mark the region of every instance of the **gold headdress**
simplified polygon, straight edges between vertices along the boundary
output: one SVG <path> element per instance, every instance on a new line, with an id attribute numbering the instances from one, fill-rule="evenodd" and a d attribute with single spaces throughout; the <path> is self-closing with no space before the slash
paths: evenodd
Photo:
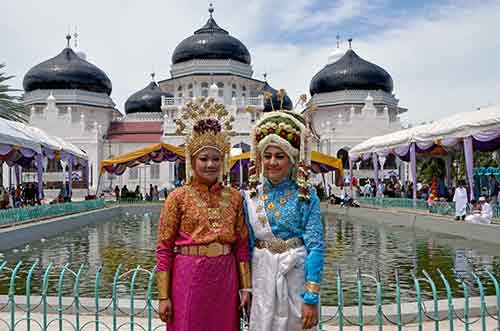
<path id="1" fill-rule="evenodd" d="M 230 146 L 230 137 L 232 133 L 234 118 L 226 109 L 224 105 L 216 102 L 214 98 L 197 97 L 194 101 L 188 102 L 182 110 L 182 114 L 180 119 L 176 120 L 176 133 L 185 135 L 186 179 L 188 183 L 191 179 L 191 157 L 195 155 L 203 149 L 208 148 L 212 148 L 220 152 L 224 160 L 220 178 L 222 180 L 228 169 Z"/>
<path id="2" fill-rule="evenodd" d="M 251 134 L 251 160 L 249 168 L 249 172 L 250 192 L 252 196 L 256 194 L 256 190 L 262 174 L 262 162 L 261 153 L 269 146 L 274 145 L 279 147 L 288 155 L 290 159 L 295 165 L 292 175 L 300 189 L 300 198 L 304 200 L 309 200 L 309 189 L 310 185 L 309 180 L 310 154 L 311 156 L 310 140 L 311 136 L 308 124 L 304 116 L 299 112 L 280 109 L 265 113 L 253 128 Z M 298 105 L 303 106 L 306 102 L 306 96 L 302 95 L 299 100 Z M 282 100 L 286 97 L 286 92 L 280 89 L 278 96 Z M 279 103 L 283 106 L 283 100 Z M 273 96 L 266 96 L 267 99 Z"/>

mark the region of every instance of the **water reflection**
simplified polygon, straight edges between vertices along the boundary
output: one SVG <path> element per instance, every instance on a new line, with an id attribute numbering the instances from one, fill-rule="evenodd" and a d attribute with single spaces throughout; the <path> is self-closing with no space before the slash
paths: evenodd
<path id="1" fill-rule="evenodd" d="M 385 303 L 394 302 L 397 276 L 398 271 L 403 301 L 414 301 L 415 294 L 412 272 L 421 278 L 424 268 L 436 283 L 440 299 L 447 294 L 436 270 L 440 269 L 449 281 L 455 296 L 462 295 L 461 280 L 470 286 L 472 294 L 477 294 L 477 285 L 471 275 L 474 270 L 481 278 L 487 289 L 487 294 L 494 294 L 494 288 L 483 270 L 488 270 L 498 277 L 500 273 L 498 253 L 499 246 L 470 241 L 461 238 L 426 232 L 415 232 L 406 228 L 380 226 L 345 217 L 336 219 L 327 217 L 325 229 L 327 243 L 322 302 L 329 305 L 337 305 L 337 269 L 341 270 L 344 301 L 347 305 L 356 303 L 357 293 L 356 275 L 359 268 L 362 273 L 379 277 L 383 284 L 383 299 Z M 76 273 L 83 263 L 80 290 L 80 296 L 94 296 L 96 271 L 101 270 L 101 285 L 99 291 L 102 297 L 110 297 L 115 272 L 120 264 L 123 271 L 135 268 L 139 265 L 144 269 L 153 270 L 155 263 L 155 247 L 158 215 L 150 213 L 137 215 L 130 211 L 126 217 L 82 228 L 78 231 L 49 238 L 44 241 L 30 243 L 29 247 L 21 247 L 15 250 L 1 252 L 11 268 L 19 260 L 24 261 L 20 272 L 25 276 L 16 283 L 16 294 L 24 293 L 24 279 L 32 263 L 38 259 L 39 265 L 34 274 L 33 293 L 38 295 L 45 270 L 51 261 L 54 266 L 49 278 L 49 293 L 57 295 L 59 274 L 65 264 Z M 375 282 L 363 277 L 363 300 L 365 304 L 375 304 Z M 142 271 L 137 278 L 136 294 L 143 296 L 150 277 Z M 74 289 L 74 274 L 66 272 L 62 294 L 72 296 Z M 129 274 L 119 279 L 118 288 L 121 296 L 128 296 L 131 274 Z M 10 273 L 2 272 L 0 276 L 0 294 L 8 293 Z M 430 287 L 421 281 L 424 298 L 430 298 Z"/>

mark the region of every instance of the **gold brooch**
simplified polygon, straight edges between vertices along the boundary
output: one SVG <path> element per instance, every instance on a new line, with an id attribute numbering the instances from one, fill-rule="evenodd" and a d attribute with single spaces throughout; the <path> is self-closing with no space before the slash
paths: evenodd
<path id="1" fill-rule="evenodd" d="M 274 202 L 270 202 L 267 206 L 268 209 L 271 210 L 275 210 L 276 208 L 276 204 L 275 206 Z"/>
<path id="2" fill-rule="evenodd" d="M 292 191 L 288 189 L 286 190 L 285 191 L 285 196 L 287 197 L 292 195 Z"/>
<path id="3" fill-rule="evenodd" d="M 280 218 L 281 216 L 281 212 L 280 211 L 276 211 L 274 215 L 276 219 L 277 218 Z"/>
<path id="4" fill-rule="evenodd" d="M 267 222 L 267 218 L 264 216 L 260 216 L 258 219 L 262 226 L 264 226 Z"/>
<path id="5" fill-rule="evenodd" d="M 280 197 L 279 202 L 281 202 L 279 203 L 283 205 L 286 204 L 287 200 L 286 197 Z"/>
<path id="6" fill-rule="evenodd" d="M 268 195 L 266 194 L 262 194 L 264 195 L 261 195 L 260 199 L 263 201 L 266 201 L 268 199 Z"/>

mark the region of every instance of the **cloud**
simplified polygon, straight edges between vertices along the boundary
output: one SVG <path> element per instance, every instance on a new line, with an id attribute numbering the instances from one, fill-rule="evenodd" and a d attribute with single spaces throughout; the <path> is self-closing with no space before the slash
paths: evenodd
<path id="1" fill-rule="evenodd" d="M 245 43 L 250 50 L 256 78 L 261 79 L 264 72 L 268 72 L 271 84 L 276 88 L 286 88 L 294 98 L 307 91 L 311 77 L 326 64 L 329 53 L 333 51 L 337 32 L 354 37 L 354 48 L 360 56 L 383 67 L 392 75 L 401 106 L 409 108 L 405 121 L 416 122 L 433 119 L 459 111 L 468 111 L 485 104 L 499 102 L 500 40 L 495 33 L 500 30 L 500 3 L 496 1 L 449 1 L 445 3 L 421 2 L 414 6 L 392 9 L 396 3 L 387 0 L 367 1 L 356 0 L 324 1 L 295 0 L 285 4 L 281 1 L 257 0 L 240 1 L 218 0 L 215 4 L 215 18 L 220 25 Z M 5 62 L 7 73 L 18 76 L 11 82 L 15 88 L 22 88 L 22 77 L 32 66 L 59 53 L 64 46 L 68 25 L 78 26 L 80 49 L 86 51 L 89 60 L 105 71 L 113 82 L 113 98 L 121 111 L 127 97 L 147 85 L 153 65 L 159 79 L 169 78 L 171 56 L 177 44 L 205 23 L 208 16 L 207 9 L 208 1 L 196 0 L 186 1 L 162 0 L 145 2 L 122 0 L 68 2 L 63 0 L 50 0 L 42 8 L 37 0 L 0 1 L 0 11 L 6 14 L 2 23 L 0 36 L 3 47 L 0 62 Z"/>

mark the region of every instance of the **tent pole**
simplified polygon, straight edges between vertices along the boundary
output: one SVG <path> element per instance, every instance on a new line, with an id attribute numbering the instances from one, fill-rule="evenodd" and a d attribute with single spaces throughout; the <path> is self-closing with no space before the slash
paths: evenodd
<path id="1" fill-rule="evenodd" d="M 353 177 L 354 179 L 353 172 L 352 161 L 350 157 L 349 160 L 349 166 L 350 182 L 350 193 L 352 199 L 353 197 Z"/>
<path id="2" fill-rule="evenodd" d="M 410 166 L 413 185 L 413 192 L 412 196 L 413 208 L 417 207 L 417 184 L 416 163 L 416 143 L 411 143 L 410 148 Z"/>
<path id="3" fill-rule="evenodd" d="M 98 181 L 96 191 L 96 198 L 99 198 L 100 188 L 101 183 L 102 173 L 100 173 L 98 179 Z"/>
<path id="4" fill-rule="evenodd" d="M 470 200 L 474 199 L 475 195 L 474 188 L 474 179 L 473 175 L 474 167 L 474 160 L 473 149 L 472 138 L 473 137 L 469 136 L 465 138 L 464 138 L 463 142 L 464 146 L 464 152 L 465 158 L 466 172 L 468 179 L 470 194 Z"/>
<path id="5" fill-rule="evenodd" d="M 374 173 L 375 189 L 374 195 L 375 197 L 379 197 L 380 196 L 379 191 L 379 172 L 378 157 L 376 153 L 372 153 L 372 161 L 374 169 Z"/>

